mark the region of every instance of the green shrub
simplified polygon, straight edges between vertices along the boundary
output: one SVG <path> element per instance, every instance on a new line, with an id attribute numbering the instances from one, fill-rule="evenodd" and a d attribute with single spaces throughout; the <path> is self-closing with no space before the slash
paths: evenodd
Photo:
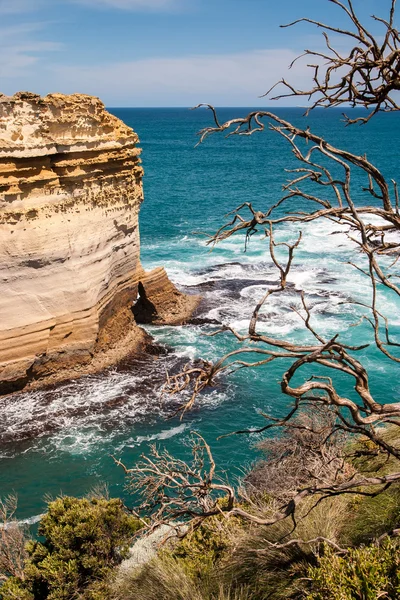
<path id="1" fill-rule="evenodd" d="M 23 600 L 68 600 L 78 598 L 90 600 L 105 600 L 108 596 L 106 581 L 113 569 L 128 553 L 130 543 L 134 534 L 140 527 L 140 521 L 126 514 L 120 500 L 100 498 L 82 499 L 63 497 L 49 503 L 47 513 L 40 522 L 39 535 L 45 537 L 44 542 L 32 541 L 27 544 L 28 558 L 26 565 L 24 580 L 10 579 L 0 590 L 0 599 L 7 600 L 16 598 Z"/>
<path id="2" fill-rule="evenodd" d="M 389 455 L 376 444 L 367 437 L 361 436 L 351 440 L 349 447 L 349 454 L 353 455 L 352 462 L 356 470 L 366 475 L 372 475 L 376 474 L 383 475 L 397 471 L 398 465 L 398 459 Z M 398 426 L 387 425 L 378 428 L 379 436 L 389 445 L 400 450 L 400 432 Z"/>
<path id="3" fill-rule="evenodd" d="M 198 579 L 203 579 L 216 569 L 217 566 L 230 551 L 234 538 L 240 536 L 240 525 L 238 519 L 232 518 L 227 521 L 222 517 L 213 517 L 205 522 L 193 532 L 186 537 L 174 547 L 171 553 L 173 558 L 176 558 L 181 565 L 183 569 L 188 575 Z"/>
<path id="4" fill-rule="evenodd" d="M 278 547 L 291 539 L 312 540 L 319 536 L 337 541 L 346 521 L 347 515 L 347 498 L 337 497 L 331 499 L 327 499 L 309 512 L 315 501 L 305 502 L 297 515 L 297 527 L 293 531 L 293 522 L 289 520 L 281 521 L 271 526 L 247 525 L 247 533 L 237 540 L 229 558 L 223 565 L 222 575 L 227 583 L 239 588 L 245 586 L 253 591 L 255 600 L 285 600 L 303 598 L 302 593 L 307 587 L 307 574 L 309 567 L 318 565 L 318 554 L 321 546 L 318 542 L 310 544 L 294 544 L 284 547 Z"/>
<path id="5" fill-rule="evenodd" d="M 352 545 L 367 544 L 387 532 L 400 526 L 400 486 L 396 484 L 374 497 L 355 496 L 349 504 L 349 510 L 352 516 L 343 532 L 342 543 Z M 353 456 L 352 463 L 360 473 L 366 476 L 381 476 L 398 471 L 398 459 L 390 457 L 368 438 L 360 437 L 352 441 L 348 449 L 349 454 Z M 398 426 L 386 426 L 379 429 L 380 436 L 387 443 L 400 449 L 400 432 Z"/>
<path id="6" fill-rule="evenodd" d="M 252 592 L 243 586 L 231 586 L 229 581 L 223 580 L 221 569 L 224 562 L 230 560 L 233 544 L 237 542 L 243 532 L 242 520 L 234 517 L 227 520 L 221 515 L 209 519 L 182 540 L 163 547 L 152 561 L 140 567 L 135 567 L 118 575 L 114 587 L 113 600 L 253 600 Z"/>
<path id="7" fill-rule="evenodd" d="M 10 577 L 0 588 L 0 598 L 3 600 L 34 600 L 33 594 L 24 588 L 21 581 L 14 577 Z"/>
<path id="8" fill-rule="evenodd" d="M 369 543 L 383 534 L 399 527 L 400 523 L 400 486 L 394 486 L 375 497 L 367 497 L 355 499 L 354 503 L 353 516 L 344 532 L 343 540 L 350 545 L 358 545 L 362 543 Z"/>
<path id="9" fill-rule="evenodd" d="M 319 566 L 310 568 L 308 574 L 312 582 L 312 591 L 305 596 L 310 600 L 375 600 L 379 598 L 385 598 L 393 600 L 398 600 L 400 596 L 400 559 L 399 544 L 389 540 L 381 546 L 369 546 L 350 550 L 345 556 L 337 556 L 331 549 L 327 547 L 324 556 L 319 559 Z"/>

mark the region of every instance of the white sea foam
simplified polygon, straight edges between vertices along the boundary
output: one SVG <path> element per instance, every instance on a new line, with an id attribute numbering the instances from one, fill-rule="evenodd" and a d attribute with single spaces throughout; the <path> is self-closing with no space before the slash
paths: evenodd
<path id="1" fill-rule="evenodd" d="M 150 442 L 166 440 L 176 436 L 182 433 L 190 427 L 186 424 L 181 424 L 181 425 L 167 429 L 163 430 L 157 434 L 153 434 L 146 436 L 138 436 L 129 440 L 123 444 L 123 447 L 131 447 L 139 445 L 145 442 Z"/>
<path id="2" fill-rule="evenodd" d="M 24 519 L 18 521 L 18 523 L 25 525 L 33 525 L 39 522 L 45 515 L 45 513 L 40 513 L 42 514 L 35 515 L 31 517 Z"/>
<path id="3" fill-rule="evenodd" d="M 30 392 L 0 402 L 0 434 L 7 434 L 7 440 L 29 437 L 51 436 L 52 442 L 47 445 L 47 451 L 51 453 L 53 448 L 72 454 L 83 454 L 138 422 L 145 422 L 168 413 L 168 400 L 160 401 L 159 388 L 165 377 L 165 371 L 172 372 L 185 362 L 202 357 L 213 361 L 224 353 L 225 347 L 215 338 L 204 338 L 203 333 L 214 331 L 218 324 L 169 327 L 148 327 L 149 332 L 161 343 L 174 348 L 174 353 L 145 367 L 126 371 L 111 370 L 104 374 L 69 383 L 49 392 Z M 346 329 L 368 310 L 351 301 L 370 303 L 371 293 L 369 279 L 347 263 L 350 259 L 362 265 L 362 257 L 354 252 L 354 244 L 346 234 L 346 228 L 329 222 L 320 221 L 302 225 L 304 236 L 295 254 L 286 292 L 271 295 L 260 312 L 258 331 L 277 337 L 286 337 L 293 341 L 306 338 L 303 322 L 293 307 L 304 314 L 299 293 L 304 291 L 314 328 L 325 337 Z M 199 317 L 230 325 L 242 333 L 246 332 L 255 305 L 269 288 L 279 285 L 279 273 L 270 259 L 266 240 L 261 235 L 252 237 L 246 253 L 244 253 L 244 238 L 238 236 L 223 243 L 210 253 L 205 250 L 200 239 L 187 237 L 172 244 L 170 258 L 166 263 L 167 273 L 178 286 L 192 286 L 194 292 L 204 294 L 203 307 Z M 382 309 L 396 327 L 400 326 L 396 303 L 388 293 L 379 291 Z M 292 242 L 298 237 L 298 224 L 286 224 L 276 236 L 276 241 Z M 202 397 L 202 406 L 217 406 L 228 398 L 225 392 L 215 391 Z M 277 246 L 277 255 L 284 265 L 287 255 L 285 248 Z M 181 435 L 180 427 L 164 430 L 167 436 Z M 364 323 L 362 336 L 367 337 L 371 332 Z M 155 439 L 162 439 L 162 432 L 154 434 Z M 33 442 L 25 452 L 36 448 Z M 138 444 L 137 438 L 132 438 L 132 444 Z"/>
<path id="4" fill-rule="evenodd" d="M 23 526 L 24 525 L 29 525 L 27 526 L 33 525 L 37 523 L 42 519 L 45 514 L 46 513 L 42 513 L 42 514 L 35 515 L 25 519 L 15 520 L 17 521 L 11 521 L 8 523 L 4 524 L 0 524 L 0 532 L 2 529 L 6 530 L 14 526 L 15 525 Z"/>
<path id="5" fill-rule="evenodd" d="M 71 453 L 84 453 L 104 437 L 105 433 L 119 431 L 122 426 L 165 413 L 166 403 L 161 403 L 159 389 L 164 377 L 161 364 L 156 361 L 138 364 L 135 371 L 120 372 L 111 370 L 101 375 L 88 377 L 62 385 L 54 389 L 25 393 L 2 399 L 0 403 L 0 435 L 4 441 L 11 442 L 21 439 L 51 436 L 54 444 L 61 450 Z M 178 359 L 171 357 L 172 362 Z"/>

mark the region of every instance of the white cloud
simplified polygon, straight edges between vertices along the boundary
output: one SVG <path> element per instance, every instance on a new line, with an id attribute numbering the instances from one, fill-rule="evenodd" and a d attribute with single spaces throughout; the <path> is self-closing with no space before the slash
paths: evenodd
<path id="1" fill-rule="evenodd" d="M 21 24 L 0 28 L 0 80 L 21 78 L 26 74 L 31 73 L 34 65 L 39 62 L 42 55 L 56 51 L 62 47 L 60 43 L 37 39 L 36 33 L 40 31 L 45 27 L 46 23 L 21 23 Z"/>
<path id="2" fill-rule="evenodd" d="M 254 51 L 234 54 L 214 55 L 198 55 L 179 58 L 155 58 L 92 66 L 76 65 L 66 67 L 60 66 L 53 71 L 53 91 L 71 92 L 76 91 L 100 96 L 108 105 L 141 106 L 188 106 L 200 102 L 209 102 L 221 105 L 233 105 L 240 106 L 266 104 L 265 99 L 261 100 L 257 98 L 286 73 L 288 66 L 297 54 L 288 49 Z M 290 79 L 295 86 L 308 84 L 309 76 L 305 65 L 291 72 Z M 59 87 L 54 90 L 54 83 Z"/>
<path id="3" fill-rule="evenodd" d="M 79 4 L 99 9 L 103 8 L 107 8 L 134 11 L 163 11 L 177 8 L 185 2 L 185 0 L 64 0 L 68 3 Z M 11 15 L 37 11 L 49 4 L 52 0 L 0 0 L 0 15 Z M 58 2 L 61 0 L 55 0 Z"/>
<path id="4" fill-rule="evenodd" d="M 98 9 L 106 8 L 133 11 L 164 11 L 174 9 L 184 5 L 185 0 L 63 0 L 68 3 L 79 4 Z M 49 4 L 52 0 L 0 0 L 0 15 L 11 15 L 37 11 Z M 55 0 L 58 2 L 61 0 Z"/>
<path id="5" fill-rule="evenodd" d="M 20 23 L 4 27 L 0 27 L 0 44 L 11 38 L 12 40 L 21 39 L 27 39 L 31 34 L 39 31 L 43 29 L 46 24 L 40 23 Z"/>
<path id="6" fill-rule="evenodd" d="M 172 9 L 178 6 L 178 0 L 72 0 L 73 2 L 97 8 L 108 8 L 135 11 L 162 11 Z"/>
<path id="7" fill-rule="evenodd" d="M 0 15 L 9 15 L 28 12 L 32 12 L 38 10 L 43 4 L 43 0 L 0 0 Z"/>

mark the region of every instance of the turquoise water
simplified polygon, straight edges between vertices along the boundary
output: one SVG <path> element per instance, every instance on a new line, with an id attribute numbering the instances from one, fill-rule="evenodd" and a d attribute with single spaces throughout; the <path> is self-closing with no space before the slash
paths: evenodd
<path id="1" fill-rule="evenodd" d="M 0 401 L 0 494 L 18 491 L 20 518 L 31 518 L 43 511 L 45 494 L 82 494 L 98 483 L 107 482 L 112 494 L 124 495 L 123 476 L 110 458 L 113 453 L 130 465 L 155 441 L 182 457 L 188 457 L 187 441 L 191 430 L 200 431 L 209 442 L 221 471 L 234 480 L 241 477 L 258 455 L 254 446 L 258 436 L 235 436 L 217 440 L 218 436 L 239 428 L 263 425 L 262 410 L 279 416 L 291 400 L 280 395 L 279 381 L 286 365 L 277 363 L 252 371 L 241 371 L 201 397 L 195 409 L 182 420 L 171 418 L 175 406 L 170 399 L 160 399 L 159 390 L 167 370 L 177 370 L 185 361 L 199 357 L 215 359 L 236 346 L 229 336 L 210 338 L 202 335 L 214 329 L 212 325 L 148 328 L 152 335 L 171 350 L 167 356 L 129 364 L 49 390 L 14 396 Z M 203 146 L 194 149 L 196 131 L 210 122 L 209 112 L 183 109 L 110 109 L 138 132 L 143 150 L 145 201 L 140 212 L 142 261 L 147 269 L 164 264 L 171 279 L 184 290 L 205 295 L 201 316 L 244 329 L 256 300 L 276 277 L 262 235 L 254 235 L 245 254 L 243 237 L 232 238 L 210 253 L 205 244 L 205 237 L 194 232 L 214 232 L 223 221 L 226 213 L 244 201 L 251 201 L 255 207 L 264 209 L 280 197 L 282 184 L 288 176 L 283 169 L 298 167 L 285 141 L 271 131 L 248 138 L 210 138 Z M 324 336 L 339 332 L 357 344 L 372 339 L 368 327 L 347 328 L 359 319 L 362 309 L 347 302 L 370 299 L 370 291 L 363 275 L 346 264 L 353 248 L 344 233 L 329 221 L 302 226 L 304 236 L 290 276 L 291 287 L 285 297 L 274 297 L 266 309 L 260 329 L 292 339 L 306 339 L 301 321 L 289 307 L 297 300 L 293 290 L 304 290 L 312 307 L 313 323 Z M 361 154 L 368 148 L 368 157 L 389 177 L 400 179 L 397 136 L 400 132 L 400 115 L 381 115 L 365 127 L 344 128 L 339 111 L 317 111 L 305 120 L 300 109 L 279 109 L 278 114 L 297 123 L 310 124 L 315 131 L 326 136 L 333 143 Z M 363 352 L 363 361 L 370 369 L 371 387 L 378 401 L 390 401 L 398 395 L 400 385 L 394 365 L 372 348 Z M 393 338 L 400 342 L 400 319 L 394 297 L 382 294 L 382 308 L 393 324 Z M 367 183 L 355 173 L 352 185 L 356 203 L 367 199 L 361 188 Z M 293 240 L 298 236 L 299 225 L 284 225 L 279 234 L 281 240 Z M 221 120 L 246 113 L 246 109 L 221 109 Z M 351 383 L 341 376 L 337 381 L 341 391 L 352 395 Z"/>

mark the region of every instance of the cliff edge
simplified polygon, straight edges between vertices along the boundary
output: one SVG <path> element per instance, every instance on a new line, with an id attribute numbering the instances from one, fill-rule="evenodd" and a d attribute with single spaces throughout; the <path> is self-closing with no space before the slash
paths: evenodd
<path id="1" fill-rule="evenodd" d="M 33 380 L 55 380 L 92 372 L 114 363 L 128 353 L 139 351 L 148 343 L 148 336 L 136 324 L 132 309 L 137 299 L 140 284 L 141 296 L 157 298 L 152 305 L 154 322 L 181 323 L 188 319 L 198 303 L 198 297 L 182 295 L 169 281 L 163 268 L 146 274 L 141 265 L 138 217 L 140 205 L 143 200 L 142 175 L 137 133 L 106 111 L 100 99 L 78 94 L 70 95 L 52 94 L 43 98 L 32 93 L 19 93 L 12 97 L 0 96 L 0 393 L 6 393 L 20 389 Z M 140 310 L 135 310 L 136 319 L 140 321 Z M 149 322 L 147 301 L 146 316 L 143 320 Z"/>

